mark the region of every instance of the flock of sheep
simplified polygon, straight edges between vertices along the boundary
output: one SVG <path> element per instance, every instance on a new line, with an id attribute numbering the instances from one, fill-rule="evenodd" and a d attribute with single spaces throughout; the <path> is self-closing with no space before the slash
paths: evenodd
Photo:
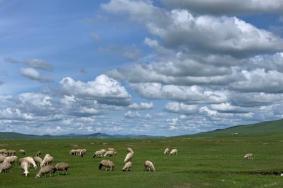
<path id="1" fill-rule="evenodd" d="M 29 171 L 32 166 L 35 170 L 37 167 L 41 167 L 35 177 L 40 177 L 44 175 L 46 176 L 55 174 L 55 172 L 67 174 L 68 170 L 70 167 L 68 163 L 64 162 L 60 162 L 54 165 L 52 164 L 54 160 L 53 156 L 49 154 L 45 154 L 44 158 L 41 158 L 41 153 L 39 150 L 33 157 L 29 156 L 25 156 L 26 154 L 25 149 L 21 149 L 17 152 L 24 157 L 18 159 L 16 155 L 16 151 L 14 150 L 0 149 L 0 173 L 6 173 L 13 167 L 15 162 L 18 160 L 20 168 L 22 169 L 22 173 L 24 176 L 28 176 L 30 172 Z M 128 147 L 127 149 L 127 153 L 124 159 L 124 165 L 121 171 L 131 171 L 133 163 L 134 151 L 132 148 Z M 117 155 L 117 151 L 113 148 L 103 149 L 99 150 L 94 153 L 93 158 L 111 157 Z M 115 166 L 114 162 L 108 159 L 104 159 L 100 161 L 98 168 L 99 170 L 112 171 L 114 170 Z M 144 163 L 144 170 L 152 172 L 156 171 L 156 169 L 153 162 L 147 159 Z M 84 157 L 87 151 L 86 149 L 72 149 L 69 153 L 70 155 Z M 164 151 L 164 155 L 176 155 L 178 151 L 176 148 L 172 149 L 166 148 Z"/>
<path id="2" fill-rule="evenodd" d="M 17 160 L 18 160 L 20 166 L 21 170 L 22 168 L 22 173 L 24 176 L 28 176 L 31 165 L 35 170 L 39 166 L 40 168 L 37 174 L 36 173 L 36 177 L 40 177 L 44 175 L 51 175 L 55 173 L 56 172 L 64 172 L 66 175 L 69 168 L 69 164 L 64 162 L 60 162 L 54 165 L 52 165 L 52 163 L 54 159 L 54 157 L 49 154 L 46 154 L 42 160 L 41 156 L 40 158 L 41 152 L 37 152 L 34 157 L 28 156 L 23 157 L 19 159 L 16 155 L 16 151 L 15 150 L 11 150 L 1 149 L 0 152 L 0 173 L 7 173 L 12 167 Z M 19 151 L 20 154 L 25 155 L 25 150 L 21 149 Z"/>

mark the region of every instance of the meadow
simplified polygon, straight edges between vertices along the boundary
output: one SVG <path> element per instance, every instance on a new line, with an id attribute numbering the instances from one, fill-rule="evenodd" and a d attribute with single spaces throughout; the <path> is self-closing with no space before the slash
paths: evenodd
<path id="1" fill-rule="evenodd" d="M 43 153 L 51 153 L 55 158 L 55 162 L 64 161 L 70 163 L 71 167 L 68 175 L 57 175 L 50 177 L 34 178 L 37 171 L 32 169 L 28 178 L 21 175 L 21 170 L 17 164 L 6 174 L 0 174 L 0 187 L 7 187 L 11 188 L 22 187 L 52 188 L 59 187 L 78 188 L 99 187 L 130 187 L 174 188 L 189 187 L 213 187 L 217 188 L 226 187 L 283 187 L 283 177 L 280 176 L 281 170 L 283 173 L 283 152 L 282 148 L 283 144 L 283 120 L 250 126 L 242 126 L 229 129 L 196 135 L 165 138 L 125 139 L 53 139 L 2 139 L 0 142 L 0 148 L 14 149 L 17 150 L 23 148 L 27 151 L 27 155 L 32 155 L 39 150 Z M 100 148 L 114 147 L 118 152 L 117 156 L 111 158 L 115 164 L 115 168 L 114 172 L 98 171 L 98 165 L 102 158 L 92 158 L 93 153 Z M 123 160 L 127 152 L 127 147 L 132 147 L 135 151 L 135 155 L 133 161 L 133 168 L 131 172 L 122 172 Z M 87 154 L 84 158 L 69 155 L 69 151 L 75 145 L 88 149 Z M 149 160 L 153 161 L 157 170 L 156 172 L 145 172 L 143 166 L 144 160 Z M 179 152 L 177 156 L 164 156 L 163 151 L 165 147 L 177 148 Z M 243 155 L 250 152 L 255 155 L 254 160 L 244 160 Z"/>

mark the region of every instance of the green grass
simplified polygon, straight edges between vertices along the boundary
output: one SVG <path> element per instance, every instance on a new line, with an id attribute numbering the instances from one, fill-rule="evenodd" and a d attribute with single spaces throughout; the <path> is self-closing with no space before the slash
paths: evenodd
<path id="1" fill-rule="evenodd" d="M 0 174 L 0 187 L 38 187 L 36 188 L 46 187 L 50 188 L 55 187 L 74 187 L 78 188 L 91 187 L 124 187 L 169 188 L 190 187 L 213 187 L 217 188 L 226 187 L 283 187 L 283 177 L 272 175 L 262 175 L 261 172 L 278 172 L 283 171 L 283 121 L 275 121 L 249 126 L 243 126 L 191 136 L 186 136 L 170 138 L 150 139 L 130 139 L 126 140 L 118 139 L 67 139 L 45 140 L 4 140 L 0 141 L 0 148 L 17 149 L 24 148 L 29 156 L 39 150 L 44 153 L 50 153 L 55 157 L 56 162 L 63 161 L 70 163 L 71 167 L 68 175 L 38 178 L 34 178 L 36 171 L 32 169 L 29 177 L 22 176 L 19 166 L 15 165 L 8 174 Z M 115 163 L 116 167 L 113 172 L 103 172 L 98 170 L 98 164 L 101 159 L 93 159 L 92 155 L 95 150 L 109 147 L 115 147 L 118 151 L 118 155 L 112 158 Z M 129 146 L 135 150 L 132 172 L 122 172 L 123 160 L 126 154 L 126 148 Z M 67 153 L 75 144 L 88 149 L 87 155 L 83 158 L 71 156 Z M 154 161 L 157 171 L 153 173 L 148 173 L 143 171 L 143 163 L 146 159 Z M 170 157 L 163 156 L 163 149 L 168 146 L 171 147 L 177 147 L 179 151 L 178 155 Z M 255 154 L 255 159 L 250 161 L 241 159 L 246 152 L 251 152 Z M 236 135 L 232 133 L 239 133 Z"/>

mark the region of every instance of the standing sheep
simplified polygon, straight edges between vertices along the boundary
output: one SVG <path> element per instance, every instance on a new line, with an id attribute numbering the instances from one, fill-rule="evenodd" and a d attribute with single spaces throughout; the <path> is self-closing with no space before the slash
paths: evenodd
<path id="1" fill-rule="evenodd" d="M 177 155 L 178 151 L 177 149 L 173 149 L 170 151 L 170 155 Z"/>
<path id="2" fill-rule="evenodd" d="M 52 163 L 53 159 L 54 159 L 53 156 L 49 155 L 51 154 L 46 154 L 41 164 L 39 165 L 42 167 Z"/>
<path id="3" fill-rule="evenodd" d="M 169 147 L 168 149 L 167 147 L 164 151 L 164 155 L 168 155 L 170 151 Z"/>
<path id="4" fill-rule="evenodd" d="M 41 159 L 43 158 L 41 158 L 38 156 L 34 156 L 33 158 L 37 165 L 38 165 L 39 167 L 43 160 Z"/>
<path id="5" fill-rule="evenodd" d="M 21 162 L 26 161 L 29 163 L 27 164 L 33 165 L 34 169 L 38 168 L 37 167 L 37 166 L 33 158 L 31 157 L 25 157 L 18 160 L 20 161 L 18 162 L 23 163 Z"/>
<path id="6" fill-rule="evenodd" d="M 154 166 L 153 162 L 152 162 L 148 160 L 147 159 L 144 163 L 145 172 L 146 171 L 152 171 L 150 172 L 156 171 L 155 167 Z"/>
<path id="7" fill-rule="evenodd" d="M 17 160 L 17 156 L 8 156 L 10 157 L 6 157 L 3 162 L 6 162 L 12 164 Z"/>
<path id="8" fill-rule="evenodd" d="M 132 163 L 133 162 L 129 161 L 128 162 L 127 161 L 122 169 L 122 171 L 130 171 L 132 167 Z"/>
<path id="9" fill-rule="evenodd" d="M 28 161 L 24 160 L 22 162 L 21 160 L 20 166 L 23 171 L 23 173 L 26 177 L 27 175 L 28 177 L 29 171 L 28 172 L 30 165 Z"/>
<path id="10" fill-rule="evenodd" d="M 0 155 L 0 163 L 4 161 L 5 159 L 7 157 L 1 154 Z"/>
<path id="11" fill-rule="evenodd" d="M 1 172 L 7 173 L 9 169 L 10 169 L 12 165 L 8 162 L 4 162 L 0 164 L 0 173 L 3 173 Z"/>
<path id="12" fill-rule="evenodd" d="M 110 170 L 108 171 L 113 171 L 115 166 L 115 164 L 110 160 L 102 160 L 99 165 L 99 170 L 105 169 L 103 170 L 107 171 Z"/>
<path id="13" fill-rule="evenodd" d="M 70 167 L 68 163 L 62 162 L 58 163 L 55 165 L 55 171 L 60 172 L 64 172 L 65 176 L 66 175 L 69 168 Z"/>
<path id="14" fill-rule="evenodd" d="M 111 157 L 117 154 L 116 151 L 112 150 L 107 150 L 109 151 L 105 152 L 104 157 Z"/>
<path id="15" fill-rule="evenodd" d="M 243 158 L 245 159 L 252 160 L 254 158 L 253 153 L 248 153 L 246 154 L 245 154 Z"/>
<path id="16" fill-rule="evenodd" d="M 16 151 L 14 150 L 7 150 L 7 156 L 15 156 L 16 155 Z"/>
<path id="17" fill-rule="evenodd" d="M 45 166 L 41 167 L 41 168 L 37 174 L 36 177 L 37 178 L 41 177 L 43 175 L 47 176 L 45 175 L 49 174 L 51 177 L 52 173 L 53 175 L 55 171 L 55 167 L 52 165 L 49 165 Z"/>
<path id="18" fill-rule="evenodd" d="M 106 151 L 105 149 L 101 149 L 101 150 L 96 151 L 94 155 L 93 154 L 93 158 L 98 157 L 103 157 Z"/>

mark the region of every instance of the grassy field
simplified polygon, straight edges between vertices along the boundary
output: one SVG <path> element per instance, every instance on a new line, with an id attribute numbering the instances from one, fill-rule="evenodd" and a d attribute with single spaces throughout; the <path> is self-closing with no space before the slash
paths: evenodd
<path id="1" fill-rule="evenodd" d="M 283 177 L 274 175 L 271 173 L 283 171 L 283 121 L 277 121 L 249 126 L 242 126 L 224 130 L 190 136 L 186 136 L 170 138 L 148 139 L 130 139 L 126 140 L 118 139 L 66 139 L 32 140 L 0 140 L 0 148 L 17 149 L 24 148 L 29 156 L 40 150 L 44 153 L 50 153 L 55 157 L 56 162 L 63 161 L 70 163 L 71 167 L 68 175 L 64 175 L 34 179 L 36 171 L 32 169 L 29 177 L 22 176 L 18 165 L 14 166 L 8 174 L 0 174 L 0 187 L 38 187 L 36 188 L 46 187 L 50 188 L 55 187 L 74 187 L 78 188 L 91 187 L 148 187 L 159 188 L 200 187 L 283 187 Z M 115 162 L 116 167 L 113 172 L 103 172 L 98 170 L 98 164 L 101 159 L 93 159 L 92 156 L 95 150 L 109 147 L 115 147 L 119 154 L 111 159 Z M 132 172 L 122 172 L 123 160 L 127 152 L 126 148 L 130 146 L 135 150 Z M 87 155 L 83 158 L 71 156 L 67 153 L 74 145 L 89 149 Z M 155 164 L 157 171 L 153 173 L 143 171 L 143 162 L 146 160 L 152 160 Z M 178 155 L 169 157 L 163 155 L 163 148 L 168 147 L 177 147 L 179 151 Z M 243 160 L 243 155 L 251 151 L 255 156 L 255 160 Z"/>

